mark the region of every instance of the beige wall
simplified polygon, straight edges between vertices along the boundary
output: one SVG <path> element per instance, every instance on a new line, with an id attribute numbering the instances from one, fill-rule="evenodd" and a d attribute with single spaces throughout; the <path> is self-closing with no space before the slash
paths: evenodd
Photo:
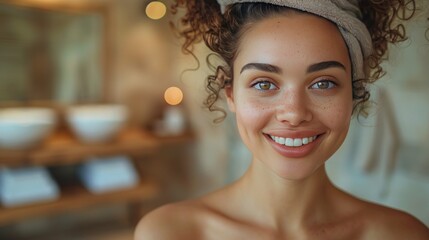
<path id="1" fill-rule="evenodd" d="M 371 88 L 374 102 L 371 117 L 360 122 L 354 121 L 343 148 L 328 162 L 331 178 L 341 187 L 361 197 L 407 211 L 413 214 L 429 225 L 429 210 L 426 205 L 429 201 L 429 112 L 429 67 L 429 43 L 427 31 L 429 27 L 429 14 L 428 1 L 420 0 L 418 6 L 420 10 L 412 21 L 405 24 L 409 39 L 398 45 L 390 46 L 389 59 L 383 65 L 388 74 L 376 82 Z"/>

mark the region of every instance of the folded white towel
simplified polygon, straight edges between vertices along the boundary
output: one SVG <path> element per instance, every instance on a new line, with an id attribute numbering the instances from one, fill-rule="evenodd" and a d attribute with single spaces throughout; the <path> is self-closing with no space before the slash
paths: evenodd
<path id="1" fill-rule="evenodd" d="M 358 4 L 358 0 L 275 0 L 217 0 L 221 7 L 222 12 L 224 12 L 226 7 L 231 4 L 249 2 L 263 2 L 292 8 L 311 13 L 327 19 L 335 23 L 338 27 L 348 47 L 351 58 L 353 71 L 353 80 L 366 78 L 363 61 L 372 53 L 372 42 L 370 34 L 364 23 L 360 20 L 362 16 Z"/>

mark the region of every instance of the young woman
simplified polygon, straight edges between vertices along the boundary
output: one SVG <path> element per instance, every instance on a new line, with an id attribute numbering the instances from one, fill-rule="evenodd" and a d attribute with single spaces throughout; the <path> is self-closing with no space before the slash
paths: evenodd
<path id="1" fill-rule="evenodd" d="M 191 49 L 194 42 L 204 39 L 208 47 L 223 58 L 225 65 L 218 67 L 215 75 L 208 78 L 208 88 L 211 92 L 205 104 L 216 111 L 215 103 L 224 89 L 230 111 L 234 113 L 241 138 L 253 155 L 252 164 L 244 176 L 234 183 L 218 191 L 197 199 L 166 205 L 146 215 L 140 222 L 135 233 L 136 239 L 148 240 L 181 239 L 379 239 L 429 239 L 429 229 L 409 214 L 358 199 L 336 188 L 330 181 L 325 170 L 324 163 L 338 149 L 345 139 L 353 112 L 360 113 L 368 96 L 364 84 L 379 77 L 382 72 L 379 64 L 387 49 L 387 43 L 405 39 L 401 28 L 393 25 L 392 20 L 405 9 L 414 9 L 414 1 L 387 0 L 383 1 L 331 0 L 310 1 L 288 0 L 217 0 L 178 0 L 176 6 L 186 6 L 187 14 L 181 19 L 184 25 L 185 49 Z"/>

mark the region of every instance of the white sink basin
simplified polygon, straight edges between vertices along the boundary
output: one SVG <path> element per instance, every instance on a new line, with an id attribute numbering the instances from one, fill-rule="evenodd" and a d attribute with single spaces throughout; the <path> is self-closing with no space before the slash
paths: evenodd
<path id="1" fill-rule="evenodd" d="M 27 107 L 29 108 L 10 108 L 0 109 L 0 148 L 7 149 L 23 149 L 33 147 L 42 142 L 55 128 L 57 118 L 54 110 L 47 108 Z"/>
<path id="2" fill-rule="evenodd" d="M 67 109 L 66 116 L 67 122 L 74 133 L 82 142 L 89 143 L 97 143 L 111 140 L 119 133 L 127 119 L 128 112 L 126 106 L 113 104 L 111 105 L 107 104 L 105 105 L 90 105 L 74 106 Z"/>

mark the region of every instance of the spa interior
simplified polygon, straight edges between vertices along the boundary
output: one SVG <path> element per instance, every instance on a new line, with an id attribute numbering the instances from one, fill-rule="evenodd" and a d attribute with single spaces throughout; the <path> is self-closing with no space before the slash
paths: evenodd
<path id="1" fill-rule="evenodd" d="M 250 164 L 251 155 L 238 136 L 233 115 L 229 113 L 222 123 L 213 122 L 220 116 L 218 112 L 210 112 L 202 106 L 206 96 L 205 77 L 214 71 L 207 65 L 206 58 L 210 51 L 201 43 L 194 47 L 196 58 L 181 51 L 181 40 L 170 23 L 178 23 L 178 16 L 170 13 L 171 0 L 0 0 L 0 239 L 59 239 L 122 240 L 133 239 L 133 231 L 140 218 L 149 211 L 163 204 L 196 197 L 221 187 L 239 178 Z M 374 103 L 367 118 L 353 119 L 348 136 L 341 149 L 327 163 L 329 177 L 339 187 L 362 198 L 409 212 L 429 226 L 429 53 L 429 3 L 425 0 L 418 0 L 419 13 L 405 26 L 410 39 L 391 48 L 388 59 L 383 64 L 387 74 L 370 88 Z M 227 108 L 222 100 L 218 105 Z"/>

